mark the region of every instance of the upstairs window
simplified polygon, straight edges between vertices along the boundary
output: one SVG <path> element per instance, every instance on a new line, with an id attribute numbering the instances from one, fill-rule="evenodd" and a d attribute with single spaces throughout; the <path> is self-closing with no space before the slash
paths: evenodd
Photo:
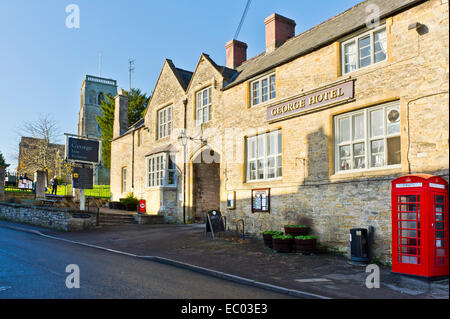
<path id="1" fill-rule="evenodd" d="M 376 168 L 387 168 L 393 165 L 401 165 L 401 159 L 400 114 L 399 102 L 393 102 L 353 112 L 340 115 L 335 117 L 335 158 L 336 172 L 359 170 L 364 170 Z"/>
<path id="2" fill-rule="evenodd" d="M 387 57 L 387 46 L 386 29 L 384 25 L 383 27 L 372 30 L 346 41 L 341 44 L 341 53 L 342 59 L 341 63 L 342 67 L 342 74 L 346 74 L 361 68 L 363 68 L 382 61 L 385 61 Z"/>
<path id="3" fill-rule="evenodd" d="M 205 89 L 198 92 L 197 91 L 196 98 L 196 121 L 197 125 L 202 125 L 200 124 L 205 123 L 211 120 L 211 87 Z"/>
<path id="4" fill-rule="evenodd" d="M 98 103 L 96 104 L 101 105 L 102 105 L 102 101 L 106 100 L 105 99 L 104 95 L 101 91 L 98 96 Z"/>
<path id="5" fill-rule="evenodd" d="M 173 126 L 172 111 L 172 105 L 169 106 L 164 108 L 159 111 L 158 112 L 158 135 L 157 133 L 158 139 L 159 139 L 163 138 L 167 136 L 171 135 Z"/>
<path id="6" fill-rule="evenodd" d="M 261 78 L 255 81 L 251 82 L 250 86 L 251 104 L 253 106 L 276 98 L 276 81 L 275 74 L 272 74 Z"/>

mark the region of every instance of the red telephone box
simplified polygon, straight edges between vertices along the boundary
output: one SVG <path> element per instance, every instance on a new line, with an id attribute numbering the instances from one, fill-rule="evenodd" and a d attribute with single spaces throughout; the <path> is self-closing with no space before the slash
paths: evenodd
<path id="1" fill-rule="evenodd" d="M 403 176 L 392 181 L 392 272 L 420 276 L 429 278 L 449 275 L 449 249 L 448 188 L 448 184 L 443 178 L 425 174 Z"/>

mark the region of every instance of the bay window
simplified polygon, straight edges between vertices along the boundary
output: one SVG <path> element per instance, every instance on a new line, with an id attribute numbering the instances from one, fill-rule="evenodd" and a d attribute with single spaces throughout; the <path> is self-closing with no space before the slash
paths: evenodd
<path id="1" fill-rule="evenodd" d="M 161 153 L 159 154 L 153 155 L 147 158 L 147 187 L 172 186 L 176 186 L 176 179 L 177 175 L 175 161 L 175 156 L 168 153 Z"/>
<path id="2" fill-rule="evenodd" d="M 386 28 L 384 25 L 383 27 L 375 29 L 353 38 L 342 43 L 341 48 L 342 52 L 341 57 L 342 55 L 342 73 L 345 74 L 370 65 L 386 60 L 387 56 L 387 47 Z"/>
<path id="3" fill-rule="evenodd" d="M 399 102 L 397 101 L 365 109 L 343 114 L 335 117 L 335 156 L 336 172 L 344 171 L 361 170 L 384 167 L 388 167 L 401 164 L 400 120 L 400 113 Z"/>
<path id="4" fill-rule="evenodd" d="M 282 151 L 281 130 L 278 130 L 246 138 L 247 160 L 246 166 L 247 170 L 247 181 L 266 180 L 282 177 Z"/>

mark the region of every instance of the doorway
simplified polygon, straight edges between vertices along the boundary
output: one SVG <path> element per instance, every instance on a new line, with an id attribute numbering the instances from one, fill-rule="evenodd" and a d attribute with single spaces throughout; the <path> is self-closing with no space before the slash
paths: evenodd
<path id="1" fill-rule="evenodd" d="M 220 210 L 220 155 L 209 148 L 201 152 L 193 161 L 193 178 L 194 184 L 193 193 L 194 218 L 196 223 L 204 223 L 206 213 L 211 210 Z"/>

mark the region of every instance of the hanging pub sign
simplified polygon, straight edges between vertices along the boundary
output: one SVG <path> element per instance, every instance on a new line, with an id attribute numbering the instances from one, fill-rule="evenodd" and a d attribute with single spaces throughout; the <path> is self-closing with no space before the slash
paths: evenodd
<path id="1" fill-rule="evenodd" d="M 66 141 L 66 160 L 73 161 L 83 163 L 99 163 L 101 156 L 101 142 L 97 140 L 79 138 L 67 136 Z"/>
<path id="2" fill-rule="evenodd" d="M 270 212 L 270 190 L 269 188 L 265 188 L 263 189 L 253 189 L 252 192 L 252 211 L 253 213 L 258 212 Z"/>
<path id="3" fill-rule="evenodd" d="M 266 111 L 266 121 L 273 121 L 300 115 L 306 112 L 323 108 L 340 103 L 348 102 L 354 99 L 354 80 L 343 82 L 323 89 L 315 90 L 311 93 L 304 94 L 302 95 L 272 106 L 268 107 Z"/>

